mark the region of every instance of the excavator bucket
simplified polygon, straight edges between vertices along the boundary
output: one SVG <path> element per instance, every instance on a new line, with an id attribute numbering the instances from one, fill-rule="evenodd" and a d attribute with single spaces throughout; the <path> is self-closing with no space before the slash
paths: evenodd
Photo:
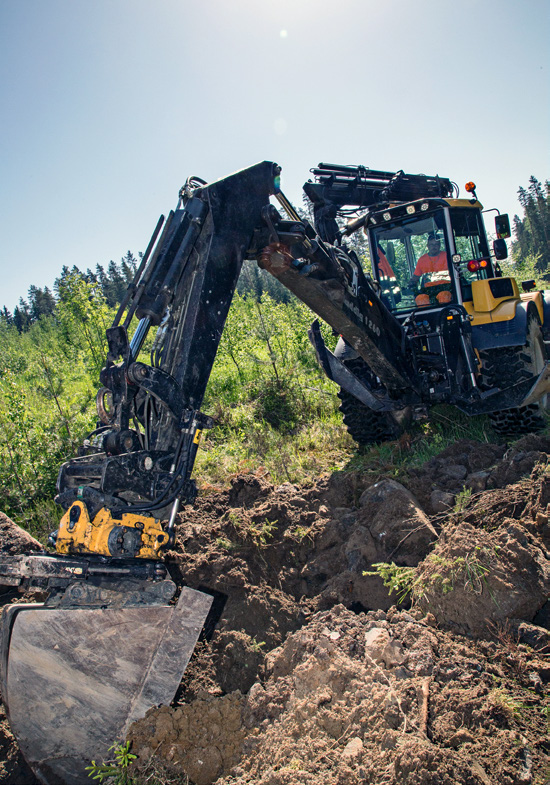
<path id="1" fill-rule="evenodd" d="M 1 677 L 1 688 L 11 727 L 23 754 L 39 781 L 45 785 L 77 785 L 90 782 L 86 768 L 92 761 L 107 759 L 110 745 L 124 738 L 131 723 L 144 715 L 149 708 L 172 701 L 212 604 L 212 596 L 184 587 L 176 605 L 158 605 L 112 608 L 51 608 L 38 604 L 16 604 L 6 608 L 3 615 Z"/>

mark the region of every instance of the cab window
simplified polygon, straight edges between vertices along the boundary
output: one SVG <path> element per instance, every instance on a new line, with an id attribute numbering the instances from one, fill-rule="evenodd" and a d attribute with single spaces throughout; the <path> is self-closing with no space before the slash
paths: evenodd
<path id="1" fill-rule="evenodd" d="M 383 300 L 393 312 L 399 312 L 415 308 L 441 305 L 443 297 L 447 303 L 454 300 L 452 277 L 449 271 L 444 212 L 440 211 L 387 223 L 370 231 L 371 251 L 375 275 L 381 286 Z"/>
<path id="2" fill-rule="evenodd" d="M 456 254 L 453 261 L 458 272 L 464 301 L 471 299 L 471 281 L 488 278 L 493 276 L 491 261 L 484 228 L 479 210 L 455 208 L 450 210 L 451 223 Z"/>

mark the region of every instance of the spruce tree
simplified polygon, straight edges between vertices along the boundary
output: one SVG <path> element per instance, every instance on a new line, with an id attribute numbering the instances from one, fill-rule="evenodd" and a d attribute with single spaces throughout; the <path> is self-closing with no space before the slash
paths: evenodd
<path id="1" fill-rule="evenodd" d="M 518 198 L 524 212 L 523 219 L 516 215 L 514 219 L 514 240 L 512 244 L 512 252 L 516 263 L 523 264 L 529 259 L 533 259 L 539 271 L 544 275 L 548 275 L 550 271 L 550 181 L 546 181 L 544 185 L 533 176 L 531 176 L 527 190 L 521 186 L 518 190 Z"/>

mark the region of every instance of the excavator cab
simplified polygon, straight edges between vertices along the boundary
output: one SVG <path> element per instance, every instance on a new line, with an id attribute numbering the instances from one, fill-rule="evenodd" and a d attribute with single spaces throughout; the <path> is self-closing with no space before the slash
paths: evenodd
<path id="1" fill-rule="evenodd" d="M 453 206 L 440 204 L 441 200 L 420 200 L 408 204 L 392 207 L 372 214 L 367 218 L 365 229 L 371 250 L 373 275 L 379 281 L 383 301 L 396 317 L 418 309 L 436 308 L 472 300 L 472 282 L 493 277 L 494 273 L 479 205 L 473 206 L 468 200 L 452 200 Z"/>
<path id="2" fill-rule="evenodd" d="M 472 285 L 474 281 L 485 280 L 495 277 L 495 270 L 490 254 L 486 235 L 481 213 L 481 205 L 474 207 L 468 205 L 449 208 L 453 247 L 452 263 L 458 275 L 460 286 L 462 302 L 472 301 Z"/>
<path id="3" fill-rule="evenodd" d="M 312 203 L 316 231 L 324 241 L 341 247 L 345 253 L 353 254 L 354 236 L 362 230 L 367 236 L 370 255 L 369 283 L 360 282 L 358 311 L 363 300 L 374 304 L 371 288 L 375 289 L 382 307 L 376 309 L 382 335 L 389 328 L 385 310 L 399 326 L 410 386 L 392 387 L 373 366 L 371 350 L 365 352 L 358 341 L 341 340 L 335 354 L 342 367 L 316 346 L 328 375 L 340 385 L 344 420 L 353 439 L 364 444 L 396 437 L 395 420 L 406 421 L 405 412 L 421 417 L 436 403 L 450 403 L 470 415 L 488 413 L 494 428 L 501 434 L 523 434 L 543 426 L 545 394 L 550 387 L 550 370 L 546 361 L 546 347 L 550 337 L 550 292 L 535 292 L 533 282 L 522 282 L 522 295 L 514 278 L 503 276 L 497 262 L 507 257 L 506 238 L 510 236 L 509 220 L 500 214 L 495 225 L 497 237 L 490 252 L 482 216 L 483 207 L 477 199 L 474 182 L 465 184 L 470 198 L 460 199 L 457 185 L 443 177 L 374 170 L 367 167 L 321 163 L 311 171 L 315 177 L 303 186 Z M 357 389 L 357 378 L 372 395 L 371 399 Z M 346 377 L 349 370 L 356 377 L 353 383 Z"/>

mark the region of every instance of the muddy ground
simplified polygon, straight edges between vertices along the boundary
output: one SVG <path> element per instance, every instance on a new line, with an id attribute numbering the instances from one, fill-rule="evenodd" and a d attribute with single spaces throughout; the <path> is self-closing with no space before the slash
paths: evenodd
<path id="1" fill-rule="evenodd" d="M 508 447 L 461 441 L 421 467 L 392 477 L 359 472 L 339 472 L 310 486 L 272 485 L 266 477 L 249 474 L 236 477 L 228 491 L 204 496 L 180 515 L 177 544 L 169 559 L 173 574 L 192 587 L 216 590 L 222 611 L 213 634 L 200 642 L 172 707 L 153 709 L 131 729 L 130 738 L 140 767 L 164 768 L 164 778 L 148 781 L 227 785 L 353 785 L 361 783 L 542 785 L 550 781 L 550 602 L 550 438 L 529 436 Z M 31 783 L 5 722 L 0 724 L 0 783 Z M 404 568 L 393 573 L 395 591 L 391 592 L 373 566 L 383 561 Z"/>

